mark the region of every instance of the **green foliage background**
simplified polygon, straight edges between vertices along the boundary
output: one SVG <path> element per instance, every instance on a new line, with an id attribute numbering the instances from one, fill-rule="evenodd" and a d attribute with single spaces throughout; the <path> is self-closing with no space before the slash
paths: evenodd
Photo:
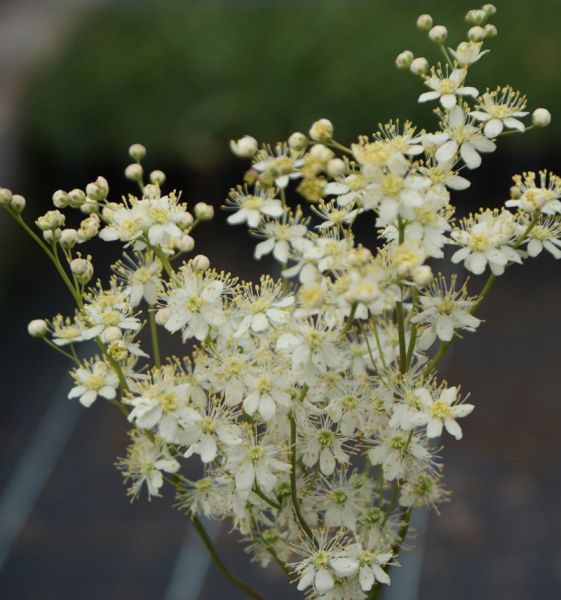
<path id="1" fill-rule="evenodd" d="M 203 0 L 150 2 L 138 1 L 113 5 L 78 22 L 62 51 L 55 59 L 40 65 L 26 101 L 26 129 L 29 140 L 56 161 L 67 164 L 120 160 L 130 141 L 142 141 L 152 154 L 206 172 L 217 166 L 228 156 L 227 140 L 248 132 L 263 140 L 281 139 L 294 130 L 305 130 L 313 119 L 323 116 L 331 117 L 342 140 L 375 129 L 377 123 L 393 117 L 410 118 L 423 125 L 430 124 L 430 109 L 414 103 L 423 86 L 418 79 L 393 67 L 397 52 L 409 47 L 415 54 L 437 59 L 438 50 L 414 24 L 419 12 L 431 12 L 436 22 L 448 25 L 450 46 L 463 39 L 467 28 L 462 18 L 473 2 L 364 0 L 328 1 Z M 534 143 L 545 144 L 561 138 L 561 76 L 561 2 L 513 0 L 497 2 L 498 14 L 490 20 L 499 28 L 499 37 L 490 41 L 491 53 L 476 65 L 474 83 L 480 87 L 508 83 L 529 93 L 529 107 L 548 106 L 555 117 L 551 128 Z"/>

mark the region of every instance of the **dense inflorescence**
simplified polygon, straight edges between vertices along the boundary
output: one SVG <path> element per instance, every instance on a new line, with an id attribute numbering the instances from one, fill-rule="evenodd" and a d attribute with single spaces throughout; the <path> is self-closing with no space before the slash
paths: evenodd
<path id="1" fill-rule="evenodd" d="M 506 206 L 456 219 L 450 192 L 469 188 L 468 172 L 480 166 L 484 154 L 494 152 L 501 136 L 547 125 L 551 116 L 544 108 L 533 111 L 531 126 L 524 125 L 526 97 L 507 86 L 480 91 L 467 84 L 472 66 L 487 53 L 482 44 L 497 32 L 487 21 L 496 11 L 487 5 L 468 13 L 469 35 L 455 49 L 444 46 L 448 32 L 428 15 L 419 16 L 418 25 L 442 51 L 444 62 L 432 64 L 406 50 L 397 57 L 397 67 L 409 69 L 428 87 L 418 101 L 436 103 L 436 131 L 419 130 L 411 123 L 389 122 L 347 147 L 335 140 L 333 124 L 325 118 L 314 122 L 307 134 L 297 132 L 275 146 L 261 145 L 250 135 L 231 142 L 232 152 L 251 161 L 242 185 L 232 189 L 225 203 L 230 225 L 245 224 L 256 238 L 255 259 L 270 255 L 278 264 L 278 279 L 265 274 L 258 283 L 244 282 L 212 268 L 206 256 L 183 257 L 196 247 L 192 234 L 198 224 L 213 217 L 213 207 L 200 202 L 190 210 L 175 191 L 164 192 L 165 175 L 155 170 L 144 181 L 144 146 L 131 145 L 126 177 L 138 183 L 140 193 L 112 202 L 106 180 L 100 177 L 83 190 L 57 191 L 53 197 L 54 208 L 37 219 L 38 234 L 23 220 L 24 198 L 0 189 L 0 204 L 48 254 L 76 302 L 76 314 L 32 321 L 28 331 L 71 359 L 75 384 L 69 395 L 88 407 L 102 399 L 121 409 L 132 427 L 127 456 L 119 462 L 134 498 L 145 488 L 149 496 L 158 496 L 166 482 L 176 490 L 177 500 L 201 532 L 200 516 L 226 521 L 242 535 L 248 551 L 264 567 L 274 559 L 306 595 L 328 599 L 375 598 L 397 560 L 414 507 L 434 508 L 446 499 L 440 437 L 462 438 L 461 420 L 474 410 L 460 389 L 438 378 L 435 368 L 454 339 L 481 326 L 476 312 L 495 280 L 505 269 L 545 250 L 558 259 L 561 255 L 561 179 L 550 173 L 516 175 Z M 109 283 L 90 286 L 94 272 L 92 258 L 77 249 L 96 238 L 124 245 L 124 257 L 115 263 Z M 486 283 L 472 295 L 462 274 L 432 274 L 431 259 L 447 259 L 475 275 L 489 274 Z M 195 344 L 190 357 L 161 357 L 157 331 Z M 373 226 L 372 244 L 357 243 L 353 227 L 359 221 Z M 74 347 L 88 340 L 95 342 L 98 354 L 84 361 Z M 65 208 L 87 214 L 77 229 L 66 227 Z M 153 347 L 141 349 L 138 336 L 147 322 Z M 230 574 L 230 578 L 252 597 L 260 596 Z"/>

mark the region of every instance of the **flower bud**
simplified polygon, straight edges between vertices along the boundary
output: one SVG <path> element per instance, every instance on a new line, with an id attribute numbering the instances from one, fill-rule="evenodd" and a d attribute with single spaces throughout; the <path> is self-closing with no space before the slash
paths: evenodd
<path id="1" fill-rule="evenodd" d="M 140 181 L 143 176 L 143 169 L 141 165 L 137 163 L 132 163 L 127 166 L 124 173 L 126 178 L 132 181 Z"/>
<path id="2" fill-rule="evenodd" d="M 21 213 L 25 209 L 26 203 L 26 199 L 22 196 L 18 194 L 14 194 L 11 199 L 10 204 L 11 208 L 17 213 Z"/>
<path id="3" fill-rule="evenodd" d="M 340 176 L 346 171 L 346 167 L 345 163 L 342 159 L 336 158 L 330 160 L 327 165 L 327 173 L 330 177 L 335 178 Z"/>
<path id="4" fill-rule="evenodd" d="M 85 284 L 89 282 L 93 276 L 93 265 L 89 260 L 81 258 L 75 258 L 70 263 L 70 268 L 72 272 L 76 277 L 81 284 Z"/>
<path id="5" fill-rule="evenodd" d="M 159 170 L 155 170 L 150 173 L 150 174 L 149 178 L 151 183 L 160 186 L 166 181 L 166 177 L 163 171 Z"/>
<path id="6" fill-rule="evenodd" d="M 426 74 L 429 68 L 429 64 L 426 58 L 422 57 L 418 57 L 413 60 L 410 66 L 410 71 L 415 75 L 422 75 Z"/>
<path id="7" fill-rule="evenodd" d="M 115 326 L 111 326 L 104 330 L 104 334 L 103 336 L 106 343 L 110 344 L 117 341 L 122 339 L 122 332 L 120 328 Z"/>
<path id="8" fill-rule="evenodd" d="M 207 256 L 201 254 L 196 256 L 192 259 L 191 263 L 194 269 L 198 271 L 206 271 L 210 266 L 210 262 Z"/>
<path id="9" fill-rule="evenodd" d="M 170 316 L 170 312 L 168 308 L 162 308 L 158 310 L 157 310 L 155 314 L 155 320 L 158 325 L 162 326 L 166 323 Z"/>
<path id="10" fill-rule="evenodd" d="M 83 190 L 75 188 L 68 193 L 69 205 L 73 208 L 79 208 L 86 200 L 86 195 Z"/>
<path id="11" fill-rule="evenodd" d="M 43 231 L 54 230 L 61 227 L 65 225 L 65 215 L 58 210 L 52 210 L 47 212 L 36 220 L 36 226 Z"/>
<path id="12" fill-rule="evenodd" d="M 395 61 L 397 68 L 402 69 L 406 69 L 410 68 L 411 64 L 414 59 L 414 55 L 410 50 L 405 50 L 398 55 Z"/>
<path id="13" fill-rule="evenodd" d="M 187 212 L 184 212 L 179 214 L 176 223 L 181 229 L 184 229 L 191 226 L 192 225 L 194 220 L 192 214 Z"/>
<path id="14" fill-rule="evenodd" d="M 544 108 L 539 108 L 534 110 L 532 114 L 532 124 L 536 127 L 545 127 L 549 125 L 551 121 L 551 115 L 550 111 Z"/>
<path id="15" fill-rule="evenodd" d="M 315 141 L 322 142 L 328 141 L 332 139 L 333 135 L 334 129 L 332 122 L 326 118 L 322 118 L 314 122 L 311 127 L 309 131 L 310 138 Z"/>
<path id="16" fill-rule="evenodd" d="M 521 190 L 518 186 L 514 185 L 510 187 L 510 198 L 513 199 L 519 199 L 521 196 Z"/>
<path id="17" fill-rule="evenodd" d="M 182 236 L 177 245 L 178 249 L 182 252 L 188 252 L 192 251 L 195 245 L 195 240 L 189 235 L 186 234 Z"/>
<path id="18" fill-rule="evenodd" d="M 142 160 L 146 154 L 146 147 L 141 144 L 136 143 L 130 146 L 128 151 L 129 155 L 133 160 L 138 161 Z"/>
<path id="19" fill-rule="evenodd" d="M 326 163 L 330 160 L 335 156 L 334 152 L 326 146 L 322 144 L 316 144 L 310 149 L 309 153 L 313 158 L 321 162 Z"/>
<path id="20" fill-rule="evenodd" d="M 89 215 L 95 213 L 99 211 L 99 203 L 88 200 L 80 207 L 80 211 L 85 214 Z"/>
<path id="21" fill-rule="evenodd" d="M 486 38 L 490 38 L 495 37 L 498 35 L 498 31 L 495 25 L 491 24 L 487 24 L 484 28 Z"/>
<path id="22" fill-rule="evenodd" d="M 495 15 L 497 11 L 496 7 L 492 4 L 489 3 L 482 6 L 482 10 L 484 11 L 487 16 L 491 16 Z"/>
<path id="23" fill-rule="evenodd" d="M 203 202 L 198 202 L 194 207 L 194 212 L 196 219 L 202 221 L 206 221 L 211 220 L 214 216 L 214 208 L 213 206 Z"/>
<path id="24" fill-rule="evenodd" d="M 411 275 L 414 283 L 419 286 L 423 287 L 429 285 L 433 278 L 433 274 L 430 266 L 426 265 L 419 265 L 412 270 Z"/>
<path id="25" fill-rule="evenodd" d="M 468 39 L 471 41 L 479 42 L 484 40 L 486 37 L 486 33 L 485 29 L 479 26 L 474 26 L 468 30 Z"/>
<path id="26" fill-rule="evenodd" d="M 241 158 L 251 158 L 257 153 L 258 149 L 258 144 L 257 140 L 253 137 L 249 135 L 245 135 L 237 140 L 230 140 L 230 148 L 233 154 Z"/>
<path id="27" fill-rule="evenodd" d="M 149 199 L 159 199 L 161 196 L 161 191 L 159 185 L 152 183 L 148 183 L 143 188 L 143 197 Z"/>
<path id="28" fill-rule="evenodd" d="M 48 332 L 48 325 L 46 321 L 42 319 L 35 319 L 30 321 L 27 327 L 28 332 L 30 336 L 37 338 L 41 338 L 45 336 Z"/>
<path id="29" fill-rule="evenodd" d="M 448 35 L 448 31 L 446 27 L 441 25 L 438 25 L 431 28 L 429 32 L 429 36 L 430 40 L 438 44 L 443 44 L 446 40 Z"/>
<path id="30" fill-rule="evenodd" d="M 129 353 L 126 344 L 123 340 L 116 340 L 108 344 L 108 353 L 116 362 L 121 362 L 127 359 Z"/>
<path id="31" fill-rule="evenodd" d="M 43 231 L 43 239 L 47 242 L 49 243 L 56 242 L 60 239 L 61 234 L 61 230 L 58 228 L 56 229 Z"/>
<path id="32" fill-rule="evenodd" d="M 423 31 L 428 31 L 432 28 L 433 24 L 433 20 L 430 14 L 421 14 L 417 19 L 416 24 L 419 29 Z"/>
<path id="33" fill-rule="evenodd" d="M 99 176 L 95 182 L 89 183 L 86 187 L 86 193 L 88 197 L 95 201 L 99 201 L 105 199 L 109 192 L 109 188 L 106 178 Z"/>
<path id="34" fill-rule="evenodd" d="M 0 188 L 0 206 L 6 206 L 10 204 L 12 197 L 12 193 L 9 189 L 5 188 Z"/>
<path id="35" fill-rule="evenodd" d="M 52 197 L 52 201 L 54 206 L 59 209 L 65 208 L 70 204 L 70 199 L 68 195 L 65 191 L 61 190 L 56 190 Z"/>
<path id="36" fill-rule="evenodd" d="M 77 243 L 78 239 L 78 235 L 75 229 L 68 228 L 61 231 L 60 239 L 59 242 L 62 247 L 70 249 Z"/>
<path id="37" fill-rule="evenodd" d="M 466 13 L 465 18 L 466 23 L 473 25 L 482 25 L 486 20 L 488 16 L 485 10 L 479 9 L 470 10 Z"/>
<path id="38" fill-rule="evenodd" d="M 306 147 L 307 143 L 307 136 L 300 132 L 293 132 L 288 139 L 289 147 L 296 151 L 302 150 Z"/>

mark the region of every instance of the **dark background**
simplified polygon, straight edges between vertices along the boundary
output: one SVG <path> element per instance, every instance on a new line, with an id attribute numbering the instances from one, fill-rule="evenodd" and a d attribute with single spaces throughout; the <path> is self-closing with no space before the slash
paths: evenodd
<path id="1" fill-rule="evenodd" d="M 0 184 L 28 197 L 28 218 L 48 209 L 53 190 L 82 187 L 101 173 L 108 178 L 115 197 L 129 189 L 122 175 L 130 142 L 143 142 L 148 148 L 147 168 L 161 168 L 189 202 L 207 201 L 219 207 L 229 187 L 240 181 L 245 164 L 230 157 L 227 141 L 248 132 L 264 142 L 285 138 L 294 130 L 306 130 L 314 119 L 325 116 L 335 122 L 337 139 L 347 143 L 392 117 L 410 118 L 420 125 L 434 124 L 429 108 L 415 103 L 422 90 L 418 79 L 393 67 L 396 54 L 405 48 L 434 59 L 437 51 L 414 26 L 418 12 L 429 12 L 449 28 L 451 44 L 461 39 L 468 2 L 310 1 L 235 0 L 207 1 L 0 0 Z M 88 411 L 64 398 L 70 386 L 62 359 L 25 334 L 29 319 L 70 311 L 70 304 L 49 264 L 6 218 L 0 220 L 1 409 L 0 437 L 0 597 L 10 599 L 201 599 L 241 597 L 206 564 L 171 496 L 130 505 L 114 463 L 126 446 L 126 425 L 112 408 L 99 402 Z M 452 501 L 431 517 L 415 543 L 423 550 L 420 580 L 412 583 L 411 600 L 479 599 L 544 600 L 561 598 L 561 393 L 560 331 L 561 265 L 546 255 L 502 276 L 480 312 L 487 323 L 455 347 L 442 371 L 451 384 L 461 384 L 477 408 L 464 425 L 465 439 L 443 449 Z M 561 172 L 561 76 L 561 1 L 497 2 L 499 37 L 490 41 L 491 53 L 475 66 L 473 83 L 481 89 L 507 83 L 528 93 L 530 110 L 543 105 L 554 113 L 551 127 L 507 138 L 473 175 L 471 189 L 455 198 L 461 212 L 504 203 L 513 173 L 546 167 Z M 253 242 L 242 228 L 226 228 L 220 211 L 214 221 L 197 231 L 197 251 L 209 254 L 217 266 L 249 278 L 271 264 L 251 264 Z M 240 548 L 224 529 L 217 544 L 223 556 L 270 598 L 293 598 L 279 573 L 251 566 Z M 116 246 L 106 244 L 91 248 L 101 266 L 115 257 Z"/>

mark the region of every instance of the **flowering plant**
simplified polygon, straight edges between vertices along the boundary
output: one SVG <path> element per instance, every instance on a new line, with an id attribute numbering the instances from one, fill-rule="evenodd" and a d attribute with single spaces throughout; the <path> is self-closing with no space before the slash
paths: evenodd
<path id="1" fill-rule="evenodd" d="M 488 52 L 482 45 L 497 32 L 487 21 L 496 11 L 490 4 L 467 13 L 468 35 L 455 49 L 445 47 L 447 30 L 422 14 L 416 23 L 442 51 L 444 61 L 433 65 L 405 50 L 395 62 L 419 77 L 427 88 L 418 101 L 436 103 L 437 129 L 433 132 L 392 121 L 348 147 L 335 140 L 333 126 L 326 118 L 314 122 L 308 135 L 297 132 L 271 148 L 248 135 L 230 143 L 234 154 L 252 160 L 243 185 L 231 190 L 225 204 L 230 225 L 245 224 L 256 238 L 255 259 L 271 254 L 279 264 L 280 278 L 264 275 L 256 285 L 212 268 L 204 255 L 183 260 L 194 248 L 193 230 L 214 215 L 212 206 L 198 202 L 191 212 L 176 191 L 163 192 L 165 174 L 156 169 L 144 182 L 144 147 L 136 143 L 128 150 L 134 162 L 125 169 L 126 177 L 138 184 L 139 193 L 113 202 L 103 176 L 81 189 L 53 194 L 54 208 L 35 220 L 39 235 L 24 219 L 25 198 L 1 188 L 0 205 L 36 242 L 53 263 L 76 304 L 75 315 L 33 320 L 28 331 L 73 362 L 70 396 L 89 408 L 99 398 L 117 406 L 132 426 L 127 456 L 118 463 L 136 498 L 144 487 L 151 498 L 169 484 L 221 571 L 251 598 L 262 597 L 223 565 L 199 518 L 226 520 L 241 534 L 249 553 L 263 567 L 274 561 L 308 597 L 331 599 L 377 599 L 406 539 L 413 508 L 434 507 L 448 498 L 443 483 L 440 436 L 463 437 L 459 421 L 475 409 L 458 388 L 439 378 L 436 368 L 453 341 L 481 326 L 477 311 L 496 279 L 509 267 L 544 251 L 561 258 L 561 178 L 547 172 L 517 175 L 505 206 L 456 219 L 449 191 L 469 188 L 467 172 L 480 166 L 483 154 L 495 151 L 498 137 L 549 124 L 549 111 L 536 108 L 527 127 L 526 97 L 506 86 L 481 92 L 466 83 L 471 67 Z M 90 286 L 94 273 L 93 260 L 76 249 L 95 238 L 123 244 L 125 251 L 108 283 Z M 433 274 L 430 259 L 445 259 L 449 245 L 455 248 L 449 259 L 475 275 L 489 274 L 479 293 L 471 294 L 464 276 Z M 177 334 L 194 346 L 189 356 L 161 357 L 158 335 Z M 358 243 L 353 226 L 360 220 L 374 224 L 379 243 Z M 77 343 L 93 341 L 97 354 L 84 360 L 76 350 Z M 66 227 L 66 208 L 86 214 L 77 228 Z M 139 333 L 146 322 L 151 336 L 150 354 L 140 343 Z M 295 194 L 305 199 L 304 206 L 293 201 Z"/>

